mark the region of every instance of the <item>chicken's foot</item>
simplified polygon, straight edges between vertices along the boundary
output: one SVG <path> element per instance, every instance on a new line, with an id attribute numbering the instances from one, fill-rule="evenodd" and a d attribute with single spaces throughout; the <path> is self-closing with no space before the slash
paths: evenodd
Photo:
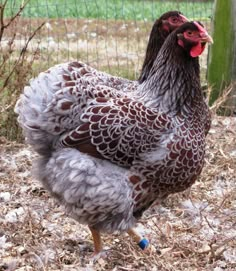
<path id="1" fill-rule="evenodd" d="M 134 240 L 139 246 L 142 250 L 145 250 L 149 245 L 149 241 L 147 239 L 143 238 L 143 236 L 138 233 L 134 228 L 130 228 L 127 232 Z"/>
<path id="2" fill-rule="evenodd" d="M 100 251 L 101 253 L 103 248 L 101 236 L 100 232 L 91 227 L 89 227 L 89 228 L 91 232 L 94 244 L 94 255 L 96 255 L 100 253 Z"/>

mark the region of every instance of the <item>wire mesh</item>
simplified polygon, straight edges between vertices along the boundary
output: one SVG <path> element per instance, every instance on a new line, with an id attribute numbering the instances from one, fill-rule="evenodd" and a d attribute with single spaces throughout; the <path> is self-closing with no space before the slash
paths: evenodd
<path id="1" fill-rule="evenodd" d="M 146 48 L 150 31 L 153 23 L 161 14 L 170 10 L 179 10 L 190 19 L 200 20 L 210 32 L 210 23 L 213 10 L 213 1 L 195 0 L 184 1 L 142 0 L 29 0 L 16 23 L 7 28 L 4 36 L 1 40 L 0 50 L 9 43 L 9 39 L 14 35 L 14 52 L 11 56 L 10 66 L 19 55 L 27 40 L 41 23 L 45 22 L 44 26 L 30 42 L 27 49 L 28 53 L 25 61 L 31 61 L 32 65 L 27 73 L 24 73 L 25 79 L 18 74 L 19 81 L 14 82 L 8 89 L 8 99 L 0 101 L 0 108 L 7 108 L 0 118 L 1 131 L 0 136 L 4 136 L 10 139 L 21 139 L 21 132 L 18 128 L 13 111 L 14 102 L 28 79 L 56 64 L 76 60 L 81 60 L 100 70 L 131 79 L 138 78 Z M 6 21 L 16 14 L 24 1 L 20 0 L 8 0 L 4 15 Z M 207 64 L 207 49 L 201 59 L 202 80 L 204 83 Z"/>
<path id="2" fill-rule="evenodd" d="M 40 52 L 40 58 L 35 65 L 35 74 L 57 63 L 79 59 L 95 67 L 109 72 L 118 75 L 124 76 L 132 79 L 137 78 L 142 63 L 149 34 L 153 21 L 163 13 L 169 10 L 181 10 L 188 18 L 196 20 L 201 20 L 209 29 L 212 12 L 213 1 L 206 1 L 192 0 L 190 1 L 138 0 L 42 0 L 30 0 L 23 11 L 22 16 L 16 30 L 18 34 L 19 46 L 23 46 L 25 38 L 40 22 L 46 21 L 45 27 L 38 36 L 36 40 L 32 41 L 31 47 L 39 46 Z M 23 1 L 9 1 L 7 15 L 14 14 L 19 8 Z M 206 69 L 206 54 L 201 63 Z"/>

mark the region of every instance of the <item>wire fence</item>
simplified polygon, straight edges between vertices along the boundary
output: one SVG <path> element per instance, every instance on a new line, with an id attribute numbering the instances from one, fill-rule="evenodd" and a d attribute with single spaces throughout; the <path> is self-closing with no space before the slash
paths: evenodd
<path id="1" fill-rule="evenodd" d="M 22 47 L 28 34 L 32 32 L 42 21 L 46 22 L 45 27 L 31 43 L 31 49 L 38 47 L 40 53 L 38 61 L 35 64 L 35 74 L 57 63 L 79 59 L 95 67 L 117 75 L 124 76 L 132 79 L 137 78 L 143 59 L 149 35 L 153 21 L 163 13 L 169 10 L 180 10 L 189 18 L 202 21 L 209 30 L 210 22 L 213 10 L 213 1 L 201 1 L 197 0 L 181 1 L 166 1 L 162 0 L 156 1 L 152 0 L 148 1 L 142 0 L 84 0 L 30 0 L 26 6 L 18 23 L 15 30 L 17 34 L 17 46 Z M 7 13 L 9 16 L 15 13 L 23 1 L 19 1 L 9 1 Z M 206 68 L 206 54 L 201 61 L 204 71 Z"/>
<path id="2" fill-rule="evenodd" d="M 30 78 L 56 64 L 69 61 L 80 60 L 100 70 L 131 79 L 137 79 L 141 68 L 152 24 L 161 14 L 170 10 L 179 10 L 187 17 L 194 20 L 200 20 L 210 32 L 214 1 L 194 0 L 189 1 L 117 0 L 29 0 L 22 12 L 21 16 L 17 17 L 16 23 L 11 23 L 5 30 L 4 35 L 0 39 L 0 58 L 6 64 L 8 59 L 9 67 L 0 70 L 0 112 L 4 112 L 0 117 L 0 135 L 12 140 L 20 140 L 22 136 L 15 119 L 13 110 L 15 101 Z M 24 1 L 20 0 L 8 0 L 4 14 L 4 19 L 7 23 L 18 11 Z M 204 84 L 207 65 L 207 49 L 201 59 L 201 77 Z M 1 87 L 4 81 L 8 83 L 6 90 L 1 93 Z M 43 23 L 45 24 L 35 35 L 35 30 Z M 12 73 L 11 80 L 8 80 L 8 75 Z M 24 49 L 27 42 L 27 50 Z"/>

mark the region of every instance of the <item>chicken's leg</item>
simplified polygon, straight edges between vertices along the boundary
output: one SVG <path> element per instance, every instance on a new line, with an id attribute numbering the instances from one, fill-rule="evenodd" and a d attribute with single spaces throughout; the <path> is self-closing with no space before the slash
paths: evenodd
<path id="1" fill-rule="evenodd" d="M 91 231 L 94 243 L 94 255 L 97 255 L 101 253 L 103 248 L 100 232 L 91 227 L 89 227 L 90 231 Z"/>
<path id="2" fill-rule="evenodd" d="M 134 240 L 139 246 L 142 250 L 144 250 L 148 247 L 149 243 L 147 239 L 143 238 L 142 235 L 139 234 L 134 228 L 130 228 L 127 232 Z"/>

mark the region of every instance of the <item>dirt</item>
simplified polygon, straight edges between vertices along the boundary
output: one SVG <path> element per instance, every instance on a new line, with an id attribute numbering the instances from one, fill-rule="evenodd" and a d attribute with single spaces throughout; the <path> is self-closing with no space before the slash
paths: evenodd
<path id="1" fill-rule="evenodd" d="M 106 257 L 95 262 L 91 260 L 93 245 L 89 231 L 86 226 L 81 225 L 65 215 L 64 210 L 41 186 L 38 182 L 31 177 L 31 165 L 35 155 L 28 146 L 7 141 L 3 138 L 0 139 L 0 226 L 0 270 L 71 270 L 85 270 L 89 271 L 98 270 L 111 270 L 115 271 L 130 270 L 165 271 L 169 270 L 182 271 L 211 271 L 236 270 L 236 168 L 236 118 L 214 116 L 211 130 L 207 138 L 206 164 L 200 178 L 190 189 L 184 193 L 173 195 L 160 205 L 154 206 L 146 212 L 138 227 L 150 241 L 152 250 L 145 254 L 126 234 L 103 235 L 104 246 L 108 249 Z"/>

